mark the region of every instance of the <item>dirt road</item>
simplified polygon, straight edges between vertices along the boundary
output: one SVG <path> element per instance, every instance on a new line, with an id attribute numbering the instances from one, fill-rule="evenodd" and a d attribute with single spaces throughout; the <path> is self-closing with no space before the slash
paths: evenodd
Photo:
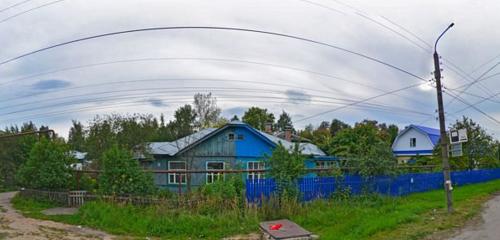
<path id="1" fill-rule="evenodd" d="M 482 214 L 482 219 L 479 223 L 468 226 L 460 231 L 458 235 L 449 240 L 496 240 L 500 239 L 500 196 L 496 196 L 496 197 L 486 203 L 485 207 Z"/>
<path id="2" fill-rule="evenodd" d="M 103 232 L 71 225 L 49 221 L 38 220 L 24 217 L 13 209 L 10 201 L 15 194 L 15 192 L 10 192 L 6 193 L 0 193 L 0 239 L 31 240 L 60 239 L 76 240 L 105 239 L 115 239 L 114 237 Z"/>

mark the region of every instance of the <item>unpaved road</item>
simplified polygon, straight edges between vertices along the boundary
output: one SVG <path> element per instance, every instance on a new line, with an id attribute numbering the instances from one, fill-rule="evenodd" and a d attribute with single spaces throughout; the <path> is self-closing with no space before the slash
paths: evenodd
<path id="1" fill-rule="evenodd" d="M 500 240 L 500 196 L 496 196 L 496 197 L 487 202 L 483 211 L 482 216 L 482 220 L 480 223 L 471 225 L 466 227 L 460 231 L 458 235 L 449 240 Z"/>
<path id="2" fill-rule="evenodd" d="M 73 240 L 108 239 L 115 239 L 115 237 L 103 232 L 71 225 L 49 221 L 33 219 L 24 217 L 13 209 L 10 201 L 15 194 L 15 192 L 10 192 L 6 193 L 0 193 L 0 239 L 30 240 L 63 239 Z"/>

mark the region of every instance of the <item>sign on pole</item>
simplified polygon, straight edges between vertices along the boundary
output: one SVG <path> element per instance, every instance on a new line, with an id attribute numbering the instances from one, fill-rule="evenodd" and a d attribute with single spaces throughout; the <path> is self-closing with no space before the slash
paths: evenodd
<path id="1" fill-rule="evenodd" d="M 450 144 L 459 143 L 468 142 L 467 133 L 466 129 L 451 129 L 450 132 Z"/>
<path id="2" fill-rule="evenodd" d="M 450 147 L 451 157 L 459 157 L 463 155 L 463 151 L 462 144 L 461 142 L 459 143 L 454 143 L 450 144 Z"/>

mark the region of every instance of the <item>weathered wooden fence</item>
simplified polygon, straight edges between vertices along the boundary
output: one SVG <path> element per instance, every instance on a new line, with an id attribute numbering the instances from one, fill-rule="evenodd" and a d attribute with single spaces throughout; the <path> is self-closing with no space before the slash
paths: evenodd
<path id="1" fill-rule="evenodd" d="M 401 196 L 413 193 L 429 191 L 443 188 L 444 180 L 442 173 L 416 173 L 412 174 L 406 174 L 393 177 L 385 176 L 381 176 L 366 178 L 354 175 L 347 175 L 338 178 L 332 177 L 311 177 L 298 179 L 298 187 L 303 201 L 308 201 L 319 198 L 329 198 L 338 190 L 342 190 L 347 191 L 351 194 L 358 195 L 364 192 L 371 192 L 394 196 Z M 500 179 L 500 169 L 482 169 L 480 170 L 456 171 L 451 173 L 451 178 L 454 186 L 484 182 L 496 179 Z M 276 192 L 276 182 L 272 179 L 260 179 L 256 180 L 246 180 L 246 197 L 248 202 L 257 202 L 269 197 Z"/>

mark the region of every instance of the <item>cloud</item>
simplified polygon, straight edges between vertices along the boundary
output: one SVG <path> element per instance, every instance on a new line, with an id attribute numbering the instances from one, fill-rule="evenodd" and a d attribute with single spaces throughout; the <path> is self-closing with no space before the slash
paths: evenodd
<path id="1" fill-rule="evenodd" d="M 62 80 L 53 79 L 49 80 L 41 80 L 31 85 L 31 89 L 33 90 L 40 91 L 44 91 L 48 90 L 59 89 L 67 87 L 71 85 L 72 84 L 68 81 Z"/>
<path id="2" fill-rule="evenodd" d="M 239 119 L 240 118 L 242 117 L 244 113 L 247 109 L 246 107 L 231 107 L 233 108 L 224 109 L 222 113 L 222 115 L 228 117 L 228 118 L 232 118 L 234 115 L 238 115 Z"/>
<path id="3" fill-rule="evenodd" d="M 311 95 L 308 94 L 302 91 L 296 90 L 288 90 L 284 93 L 287 97 L 289 102 L 296 104 L 306 104 L 311 102 Z"/>
<path id="4" fill-rule="evenodd" d="M 147 102 L 151 105 L 155 107 L 165 107 L 169 105 L 164 102 L 164 101 L 160 99 L 152 98 L 153 99 L 148 99 Z"/>

